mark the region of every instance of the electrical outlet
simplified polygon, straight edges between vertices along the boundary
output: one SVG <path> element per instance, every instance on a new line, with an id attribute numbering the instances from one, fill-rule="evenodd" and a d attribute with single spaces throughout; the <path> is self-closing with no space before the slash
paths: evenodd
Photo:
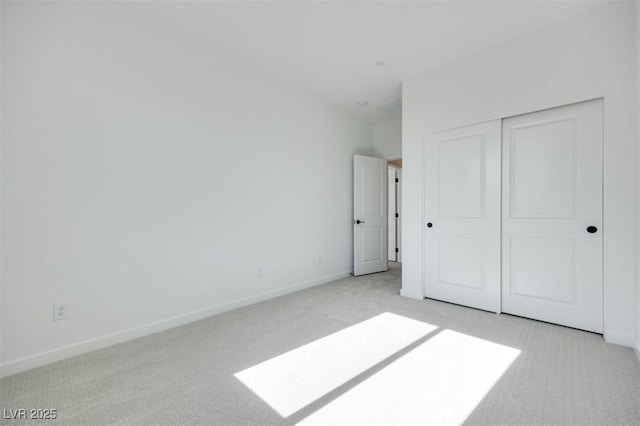
<path id="1" fill-rule="evenodd" d="M 258 267 L 257 270 L 257 278 L 262 278 L 263 272 L 262 267 Z"/>
<path id="2" fill-rule="evenodd" d="M 324 257 L 320 256 L 318 258 L 318 266 L 322 266 L 323 264 L 323 258 Z"/>
<path id="3" fill-rule="evenodd" d="M 53 320 L 59 320 L 66 319 L 67 317 L 67 309 L 66 304 L 54 304 Z"/>

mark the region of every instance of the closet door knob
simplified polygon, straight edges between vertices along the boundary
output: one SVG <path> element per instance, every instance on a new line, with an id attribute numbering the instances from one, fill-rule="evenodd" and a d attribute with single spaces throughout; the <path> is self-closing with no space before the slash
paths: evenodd
<path id="1" fill-rule="evenodd" d="M 586 228 L 587 232 L 592 234 L 597 232 L 598 230 L 598 228 L 594 226 L 589 226 Z"/>
<path id="2" fill-rule="evenodd" d="M 428 222 L 427 225 L 428 228 L 430 228 L 434 225 L 430 222 Z"/>

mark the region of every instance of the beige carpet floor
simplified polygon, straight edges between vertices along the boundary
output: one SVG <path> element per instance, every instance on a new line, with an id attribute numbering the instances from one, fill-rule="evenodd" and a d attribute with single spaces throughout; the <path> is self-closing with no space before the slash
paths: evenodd
<path id="1" fill-rule="evenodd" d="M 338 424 L 485 424 L 640 425 L 640 363 L 631 349 L 605 343 L 600 335 L 507 315 L 498 315 L 432 300 L 419 301 L 399 297 L 401 269 L 394 264 L 389 272 L 341 280 L 212 317 L 194 323 L 4 378 L 0 382 L 0 409 L 56 408 L 58 419 L 31 421 L 0 419 L 3 424 L 144 424 L 281 425 L 303 423 Z"/>

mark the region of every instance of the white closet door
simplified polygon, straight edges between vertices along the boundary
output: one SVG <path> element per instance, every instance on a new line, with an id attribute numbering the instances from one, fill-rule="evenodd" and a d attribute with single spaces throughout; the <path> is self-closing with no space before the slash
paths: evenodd
<path id="1" fill-rule="evenodd" d="M 602 296 L 602 100 L 595 100 L 514 117 L 503 120 L 503 225 L 502 229 L 503 259 L 503 273 L 502 308 L 504 312 L 601 333 L 603 329 Z"/>
<path id="2" fill-rule="evenodd" d="M 496 312 L 500 312 L 500 142 L 501 120 L 493 121 L 425 136 L 424 147 L 424 188 L 425 192 L 424 255 L 424 292 L 427 297 Z"/>

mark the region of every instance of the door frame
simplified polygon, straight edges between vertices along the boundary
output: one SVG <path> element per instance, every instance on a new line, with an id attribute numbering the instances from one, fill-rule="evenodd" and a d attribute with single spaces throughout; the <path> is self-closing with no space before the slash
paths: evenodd
<path id="1" fill-rule="evenodd" d="M 397 199 L 398 180 L 397 175 L 397 168 L 391 165 L 387 165 L 388 175 L 388 237 L 388 260 L 392 262 L 397 262 L 398 256 L 397 245 L 398 237 L 397 216 L 398 212 Z"/>

